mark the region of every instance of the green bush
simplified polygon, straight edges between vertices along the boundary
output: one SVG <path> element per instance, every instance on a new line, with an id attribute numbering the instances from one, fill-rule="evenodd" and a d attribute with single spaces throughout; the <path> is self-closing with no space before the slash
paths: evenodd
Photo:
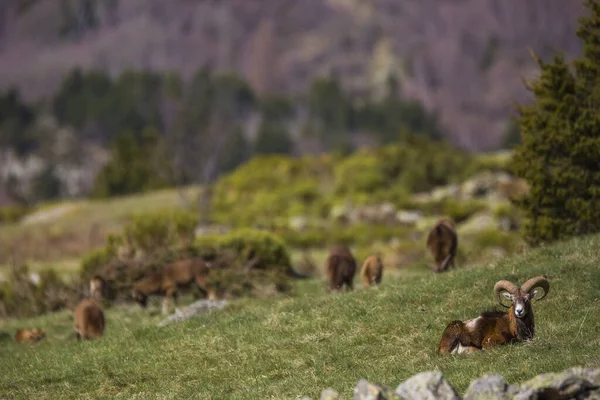
<path id="1" fill-rule="evenodd" d="M 159 258 L 167 253 L 172 247 L 189 245 L 193 240 L 195 228 L 198 222 L 198 217 L 197 213 L 180 210 L 172 210 L 170 211 L 160 211 L 140 214 L 133 216 L 131 222 L 124 228 L 124 234 L 128 245 L 134 251 L 140 250 L 145 254 Z"/>
<path id="2" fill-rule="evenodd" d="M 105 249 L 99 249 L 90 252 L 84 255 L 81 260 L 80 265 L 80 275 L 82 279 L 89 279 L 100 268 L 112 259 L 105 251 Z"/>
<path id="3" fill-rule="evenodd" d="M 246 164 L 220 179 L 215 186 L 212 202 L 213 220 L 242 227 L 246 227 L 259 224 L 269 225 L 279 218 L 285 219 L 296 214 L 321 214 L 328 209 L 329 203 L 323 197 L 323 190 L 325 183 L 331 180 L 331 159 L 310 157 L 292 158 L 276 155 L 255 157 Z"/>
<path id="4" fill-rule="evenodd" d="M 213 220 L 239 227 L 256 226 L 266 226 L 273 227 L 285 225 L 288 218 L 298 215 L 326 218 L 332 204 L 350 199 L 355 205 L 390 201 L 397 204 L 406 201 L 412 192 L 429 190 L 434 187 L 460 181 L 475 171 L 473 157 L 446 144 L 423 139 L 408 138 L 399 143 L 374 149 L 362 149 L 348 156 L 308 156 L 297 158 L 271 155 L 254 158 L 217 182 L 213 198 Z"/>
<path id="5" fill-rule="evenodd" d="M 291 260 L 286 244 L 279 236 L 269 232 L 249 229 L 240 229 L 224 235 L 206 235 L 197 239 L 194 247 L 197 255 L 212 261 L 214 265 L 209 275 L 209 282 L 220 293 L 230 297 L 237 297 L 251 295 L 261 295 L 269 287 L 276 292 L 287 292 L 291 289 L 290 282 Z"/>
<path id="6" fill-rule="evenodd" d="M 534 246 L 575 236 L 600 232 L 600 162 L 600 118 L 597 107 L 600 97 L 600 57 L 597 49 L 600 38 L 600 31 L 596 28 L 600 22 L 600 4 L 589 0 L 586 4 L 590 14 L 580 19 L 580 25 L 577 34 L 583 42 L 583 55 L 577 59 L 567 62 L 562 54 L 557 56 L 547 64 L 536 58 L 541 71 L 538 79 L 528 84 L 528 88 L 535 96 L 535 104 L 518 106 L 519 117 L 517 121 L 522 134 L 522 144 L 516 147 L 512 166 L 516 175 L 525 179 L 530 186 L 530 191 L 524 198 L 515 202 L 525 211 L 524 235 L 528 243 Z"/>
<path id="7" fill-rule="evenodd" d="M 208 235 L 202 236 L 196 240 L 196 246 L 200 254 L 218 254 L 224 252 L 233 252 L 237 260 L 244 264 L 253 261 L 253 269 L 275 269 L 283 272 L 287 272 L 291 266 L 290 256 L 286 245 L 282 238 L 272 233 L 260 230 L 246 229 L 236 230 L 224 235 Z"/>

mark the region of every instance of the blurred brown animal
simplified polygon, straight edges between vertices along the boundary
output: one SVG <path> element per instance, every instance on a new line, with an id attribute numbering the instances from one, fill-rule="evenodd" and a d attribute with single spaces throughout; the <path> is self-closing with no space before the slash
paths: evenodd
<path id="1" fill-rule="evenodd" d="M 429 233 L 427 239 L 427 248 L 433 256 L 436 264 L 432 267 L 435 272 L 439 273 L 455 267 L 454 259 L 456 255 L 458 243 L 458 236 L 456 232 L 454 223 L 448 219 L 442 219 L 435 224 Z"/>
<path id="2" fill-rule="evenodd" d="M 108 299 L 109 295 L 110 288 L 108 284 L 101 276 L 96 275 L 91 278 L 89 284 L 89 290 L 92 298 L 100 302 L 104 301 L 104 300 Z"/>
<path id="3" fill-rule="evenodd" d="M 383 264 L 380 255 L 376 254 L 368 257 L 364 262 L 361 269 L 361 277 L 364 287 L 374 286 L 380 284 L 381 282 L 383 271 Z"/>
<path id="4" fill-rule="evenodd" d="M 16 331 L 15 337 L 15 342 L 20 343 L 24 343 L 33 344 L 37 343 L 43 339 L 47 335 L 43 329 L 36 329 L 38 328 L 31 329 L 23 328 Z"/>
<path id="5" fill-rule="evenodd" d="M 328 287 L 331 291 L 340 289 L 345 285 L 346 290 L 353 290 L 353 281 L 356 269 L 356 261 L 349 248 L 342 245 L 338 245 L 331 248 L 328 256 L 326 260 L 325 268 L 328 281 Z"/>
<path id="6" fill-rule="evenodd" d="M 103 335 L 105 327 L 105 320 L 103 311 L 99 304 L 93 299 L 89 297 L 85 297 L 76 307 L 74 313 L 74 327 L 77 339 L 81 339 L 88 340 L 100 337 Z"/>
<path id="7" fill-rule="evenodd" d="M 215 291 L 209 286 L 207 277 L 209 272 L 209 266 L 203 259 L 195 257 L 176 261 L 166 265 L 161 270 L 149 274 L 134 284 L 131 294 L 133 299 L 144 308 L 147 306 L 147 300 L 150 295 L 163 295 L 162 314 L 168 313 L 168 304 L 171 297 L 177 305 L 178 289 L 190 286 L 193 282 L 198 287 L 203 294 L 211 299 L 215 297 Z"/>

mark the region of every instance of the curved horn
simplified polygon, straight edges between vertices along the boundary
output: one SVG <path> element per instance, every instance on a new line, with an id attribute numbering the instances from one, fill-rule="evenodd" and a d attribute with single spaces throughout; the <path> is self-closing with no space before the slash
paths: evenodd
<path id="1" fill-rule="evenodd" d="M 511 294 L 515 294 L 518 289 L 516 285 L 509 281 L 505 280 L 500 280 L 495 284 L 494 289 L 494 296 L 498 303 L 504 307 L 509 307 L 511 306 L 506 306 L 502 301 L 501 295 L 502 291 L 506 291 L 510 293 Z"/>
<path id="2" fill-rule="evenodd" d="M 549 290 L 549 282 L 545 277 L 541 276 L 536 276 L 528 280 L 521 286 L 521 290 L 529 294 L 533 289 L 540 287 L 544 290 L 544 294 L 536 300 L 540 300 L 548 294 Z"/>

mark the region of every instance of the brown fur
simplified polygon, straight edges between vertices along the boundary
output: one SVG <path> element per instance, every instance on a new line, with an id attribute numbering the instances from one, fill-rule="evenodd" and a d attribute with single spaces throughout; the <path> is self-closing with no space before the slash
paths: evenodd
<path id="1" fill-rule="evenodd" d="M 447 219 L 442 219 L 435 224 L 429 233 L 427 239 L 427 248 L 434 258 L 435 264 L 433 267 L 434 272 L 442 272 L 455 266 L 454 260 L 456 255 L 458 243 L 458 237 L 456 232 L 454 223 Z"/>
<path id="2" fill-rule="evenodd" d="M 450 354 L 461 351 L 469 353 L 499 345 L 529 340 L 534 337 L 535 331 L 534 316 L 531 301 L 536 295 L 535 291 L 528 292 L 516 286 L 514 291 L 511 295 L 512 304 L 507 312 L 497 310 L 483 311 L 477 319 L 462 321 L 456 320 L 447 325 L 443 333 L 438 348 L 438 354 Z M 515 312 L 516 303 L 522 304 L 525 311 L 524 317 L 516 317 Z"/>
<path id="3" fill-rule="evenodd" d="M 206 295 L 210 298 L 216 297 L 213 289 L 209 286 L 207 277 L 209 272 L 209 267 L 203 259 L 199 258 L 188 258 L 190 259 L 179 260 L 165 266 L 158 272 L 151 273 L 135 284 L 132 290 L 132 296 L 142 307 L 146 307 L 148 296 L 153 295 L 163 295 L 163 313 L 167 312 L 169 298 L 173 298 L 174 302 L 177 303 L 177 292 L 179 288 L 188 287 L 193 283 Z"/>
<path id="4" fill-rule="evenodd" d="M 364 287 L 374 286 L 380 284 L 382 278 L 383 270 L 383 264 L 380 255 L 370 255 L 364 262 L 361 269 L 361 277 Z"/>
<path id="5" fill-rule="evenodd" d="M 29 329 L 23 328 L 16 331 L 15 337 L 15 342 L 20 343 L 24 343 L 33 344 L 37 343 L 43 339 L 46 335 L 45 331 L 41 329 L 33 328 L 35 329 Z"/>
<path id="6" fill-rule="evenodd" d="M 108 283 L 100 276 L 96 275 L 90 280 L 89 287 L 91 297 L 100 302 L 104 301 L 104 300 L 108 299 L 110 289 Z"/>
<path id="7" fill-rule="evenodd" d="M 345 246 L 338 245 L 331 248 L 328 258 L 326 260 L 325 268 L 328 281 L 329 290 L 338 290 L 345 286 L 346 290 L 353 290 L 353 281 L 356 269 L 356 261 L 350 250 Z"/>
<path id="8" fill-rule="evenodd" d="M 100 337 L 103 335 L 105 327 L 105 320 L 103 311 L 99 304 L 93 299 L 89 297 L 85 297 L 76 307 L 74 313 L 74 328 L 76 333 L 77 339 L 81 339 L 88 340 Z"/>

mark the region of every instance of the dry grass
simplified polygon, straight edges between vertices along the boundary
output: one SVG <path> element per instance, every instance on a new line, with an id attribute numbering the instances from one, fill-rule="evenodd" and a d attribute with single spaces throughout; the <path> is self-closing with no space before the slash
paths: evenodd
<path id="1" fill-rule="evenodd" d="M 104 201 L 88 200 L 67 203 L 49 204 L 42 207 L 19 224 L 0 227 L 0 264 L 6 264 L 13 257 L 18 261 L 49 264 L 68 259 L 76 259 L 91 249 L 104 245 L 107 233 L 120 233 L 123 227 L 134 214 L 165 209 L 181 208 L 186 204 L 175 189 L 168 189 L 145 194 L 116 198 Z M 198 193 L 198 187 L 189 187 L 183 190 L 185 201 L 193 201 Z"/>

